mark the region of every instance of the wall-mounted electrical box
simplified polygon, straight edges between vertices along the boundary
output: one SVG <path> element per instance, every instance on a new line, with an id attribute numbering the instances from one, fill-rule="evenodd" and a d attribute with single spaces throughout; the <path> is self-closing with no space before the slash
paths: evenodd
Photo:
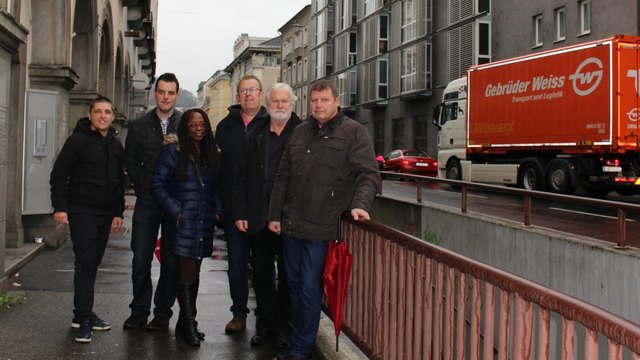
<path id="1" fill-rule="evenodd" d="M 49 180 L 55 158 L 55 140 L 57 124 L 57 101 L 58 93 L 54 91 L 36 90 L 27 90 L 25 106 L 25 127 L 23 153 L 24 158 L 22 210 L 22 215 L 51 213 L 53 209 L 51 205 Z"/>

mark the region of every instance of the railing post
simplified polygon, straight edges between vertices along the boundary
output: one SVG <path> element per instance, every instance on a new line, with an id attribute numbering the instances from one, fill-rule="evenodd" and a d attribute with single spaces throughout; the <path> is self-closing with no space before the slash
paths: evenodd
<path id="1" fill-rule="evenodd" d="M 464 214 L 467 210 L 467 203 L 468 193 L 468 189 L 466 185 L 463 185 L 462 187 L 461 206 L 461 210 Z"/>
<path id="2" fill-rule="evenodd" d="M 423 185 L 421 180 L 420 179 L 416 179 L 417 185 L 416 189 L 417 191 L 417 201 L 418 203 L 422 203 L 422 197 L 423 193 L 422 191 Z"/>
<path id="3" fill-rule="evenodd" d="M 621 249 L 625 249 L 626 247 L 626 212 L 624 209 L 618 208 L 618 236 L 616 248 Z"/>
<path id="4" fill-rule="evenodd" d="M 524 203 L 524 225 L 527 226 L 531 226 L 532 210 L 532 195 L 528 193 L 525 194 Z"/>

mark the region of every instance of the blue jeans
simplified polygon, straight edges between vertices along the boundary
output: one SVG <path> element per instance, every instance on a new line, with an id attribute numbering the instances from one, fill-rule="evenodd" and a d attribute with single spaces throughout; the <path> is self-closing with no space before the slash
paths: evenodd
<path id="1" fill-rule="evenodd" d="M 231 312 L 235 315 L 248 314 L 249 310 L 247 306 L 249 289 L 247 269 L 250 250 L 249 238 L 238 230 L 230 214 L 225 214 L 223 222 L 224 224 L 225 237 L 227 245 L 228 265 L 228 276 L 230 292 L 232 301 Z"/>
<path id="2" fill-rule="evenodd" d="M 324 268 L 324 260 L 328 247 L 329 241 L 308 240 L 283 234 L 282 237 L 287 283 L 290 293 L 292 321 L 292 327 L 290 355 L 307 358 L 312 350 L 316 340 L 319 324 L 323 294 L 322 283 L 322 276 Z"/>
<path id="3" fill-rule="evenodd" d="M 136 199 L 135 209 L 132 220 L 131 247 L 133 254 L 132 269 L 133 299 L 129 306 L 131 311 L 145 316 L 149 316 L 153 289 L 151 275 L 151 269 L 158 232 L 163 220 L 163 212 L 153 199 Z M 177 258 L 169 251 L 162 251 L 160 275 L 154 298 L 154 315 L 169 318 L 174 314 L 171 309 L 175 301 L 176 296 L 177 272 Z M 161 248 L 168 249 L 162 240 Z"/>

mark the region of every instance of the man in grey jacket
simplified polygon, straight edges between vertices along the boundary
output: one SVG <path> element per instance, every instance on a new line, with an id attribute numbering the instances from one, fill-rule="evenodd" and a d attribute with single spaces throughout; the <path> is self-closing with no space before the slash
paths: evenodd
<path id="1" fill-rule="evenodd" d="M 270 231 L 282 234 L 284 259 L 291 302 L 292 328 L 290 354 L 283 355 L 285 359 L 306 359 L 314 345 L 319 324 L 322 296 L 322 274 L 329 241 L 337 238 L 340 216 L 345 211 L 349 211 L 355 220 L 369 219 L 369 209 L 380 184 L 379 174 L 372 145 L 366 130 L 361 124 L 345 116 L 340 109 L 338 91 L 333 83 L 324 80 L 314 83 L 310 91 L 310 101 L 311 117 L 293 130 L 279 167 L 272 193 L 268 217 Z"/>

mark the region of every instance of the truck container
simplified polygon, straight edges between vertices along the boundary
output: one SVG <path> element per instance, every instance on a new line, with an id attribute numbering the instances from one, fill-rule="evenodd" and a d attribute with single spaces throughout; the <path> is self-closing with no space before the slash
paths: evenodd
<path id="1" fill-rule="evenodd" d="M 638 125 L 640 74 L 640 37 L 617 35 L 609 38 L 472 67 L 467 71 L 467 76 L 450 82 L 444 90 L 442 102 L 434 110 L 434 123 L 438 128 L 438 154 L 439 176 L 453 179 L 519 186 L 526 189 L 549 191 L 559 193 L 571 193 L 581 187 L 596 195 L 603 195 L 613 190 L 623 195 L 636 195 L 640 186 L 640 138 Z"/>

